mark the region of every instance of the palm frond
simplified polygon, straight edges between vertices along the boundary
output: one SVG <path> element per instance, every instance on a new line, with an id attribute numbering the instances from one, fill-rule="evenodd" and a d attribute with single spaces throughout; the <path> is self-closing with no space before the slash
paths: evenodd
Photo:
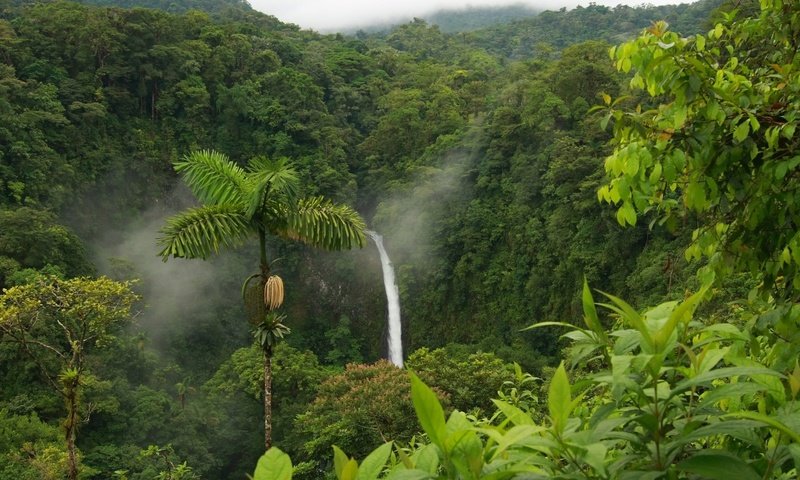
<path id="1" fill-rule="evenodd" d="M 310 197 L 299 201 L 296 208 L 286 212 L 286 230 L 273 232 L 288 238 L 299 240 L 312 246 L 332 250 L 340 250 L 363 246 L 365 242 L 365 236 L 364 231 L 366 227 L 363 220 L 357 212 L 348 206 L 335 204 L 321 197 Z"/>
<path id="2" fill-rule="evenodd" d="M 241 243 L 252 231 L 251 225 L 240 208 L 234 205 L 207 205 L 202 207 L 189 209 L 168 219 L 165 226 L 160 231 L 162 235 L 158 240 L 159 245 L 163 246 L 160 255 L 165 262 L 170 256 L 178 258 L 197 258 L 206 259 L 212 254 L 218 253 L 220 248 L 233 246 Z"/>
<path id="3" fill-rule="evenodd" d="M 227 158 L 224 154 L 210 150 L 199 150 L 184 156 L 182 160 L 175 163 L 174 167 L 201 203 L 211 205 L 217 205 L 239 203 L 245 203 L 248 196 L 248 183 L 245 171 Z"/>
<path id="4" fill-rule="evenodd" d="M 289 204 L 295 203 L 299 187 L 299 180 L 295 171 L 283 157 L 275 160 L 260 156 L 251 159 L 248 165 L 247 174 L 252 194 L 249 198 L 247 214 L 251 218 L 259 209 L 264 208 L 266 197 L 276 198 L 282 202 Z"/>

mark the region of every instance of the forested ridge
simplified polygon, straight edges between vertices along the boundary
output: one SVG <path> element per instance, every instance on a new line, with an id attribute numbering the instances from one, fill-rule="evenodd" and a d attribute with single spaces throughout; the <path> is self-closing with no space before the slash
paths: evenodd
<path id="1" fill-rule="evenodd" d="M 704 1 L 673 7 L 584 7 L 452 35 L 419 19 L 379 34 L 319 35 L 237 4 L 208 2 L 96 5 L 62 2 L 0 4 L 0 388 L 0 479 L 138 479 L 246 478 L 264 451 L 265 357 L 271 362 L 272 445 L 255 478 L 285 478 L 290 454 L 296 478 L 377 478 L 388 458 L 390 478 L 658 478 L 731 478 L 729 467 L 752 478 L 794 478 L 798 457 L 796 264 L 795 140 L 797 7 L 776 0 L 757 2 Z M 407 372 L 386 362 L 386 303 L 377 253 L 347 205 L 385 238 L 399 283 Z M 182 236 L 178 214 L 204 216 L 190 236 Z M 254 314 L 248 299 L 255 290 L 267 300 Z M 566 322 L 532 328 L 536 322 Z"/>

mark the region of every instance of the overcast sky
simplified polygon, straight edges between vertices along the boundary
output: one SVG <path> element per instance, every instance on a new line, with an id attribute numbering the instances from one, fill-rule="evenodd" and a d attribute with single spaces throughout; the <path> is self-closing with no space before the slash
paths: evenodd
<path id="1" fill-rule="evenodd" d="M 284 22 L 296 24 L 304 28 L 327 32 L 409 19 L 415 16 L 421 16 L 442 9 L 464 8 L 470 6 L 495 6 L 525 3 L 539 9 L 558 9 L 562 7 L 572 8 L 578 5 L 588 6 L 589 0 L 529 0 L 525 1 L 515 0 L 250 0 L 252 7 L 262 12 L 275 16 Z M 692 3 L 693 0 L 595 0 L 595 4 L 612 6 L 623 4 L 634 6 L 644 4 L 661 5 L 683 3 Z"/>

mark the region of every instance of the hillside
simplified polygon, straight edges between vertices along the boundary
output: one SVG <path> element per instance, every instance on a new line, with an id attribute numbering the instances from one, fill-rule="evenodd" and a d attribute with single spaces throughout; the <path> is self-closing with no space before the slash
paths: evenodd
<path id="1" fill-rule="evenodd" d="M 541 11 L 526 5 L 521 4 L 502 7 L 472 7 L 462 10 L 442 10 L 421 17 L 429 23 L 438 26 L 443 32 L 450 33 L 471 31 L 498 25 L 502 25 L 537 15 Z"/>
<path id="2" fill-rule="evenodd" d="M 723 0 L 702 0 L 695 2 L 669 6 L 646 6 L 632 7 L 621 5 L 612 8 L 599 5 L 592 5 L 568 10 L 546 11 L 528 19 L 518 20 L 506 25 L 485 28 L 466 35 L 466 41 L 473 45 L 483 47 L 494 54 L 512 58 L 527 58 L 538 53 L 544 45 L 559 50 L 569 45 L 589 40 L 601 40 L 611 43 L 618 43 L 637 34 L 655 21 L 662 20 L 668 22 L 672 30 L 688 35 L 709 29 L 708 22 L 712 12 L 723 3 Z"/>
<path id="3" fill-rule="evenodd" d="M 197 10 L 209 13 L 234 12 L 254 12 L 246 0 L 82 0 L 77 2 L 89 5 L 126 8 L 143 8 L 156 9 L 172 13 L 183 13 L 190 10 Z M 60 0 L 33 1 L 29 0 L 9 0 L 6 5 L 13 6 L 21 6 L 45 3 L 56 2 Z"/>

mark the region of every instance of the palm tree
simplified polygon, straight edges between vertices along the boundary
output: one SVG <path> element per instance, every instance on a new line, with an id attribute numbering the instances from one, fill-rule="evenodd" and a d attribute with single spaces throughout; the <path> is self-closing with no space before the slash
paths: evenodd
<path id="1" fill-rule="evenodd" d="M 332 250 L 350 249 L 356 246 L 362 247 L 365 241 L 363 219 L 349 206 L 335 204 L 321 197 L 299 198 L 299 181 L 295 172 L 284 159 L 273 160 L 262 157 L 254 158 L 243 168 L 228 160 L 225 155 L 212 151 L 195 151 L 174 164 L 175 168 L 201 203 L 201 207 L 191 208 L 168 219 L 158 243 L 164 247 L 160 254 L 165 262 L 170 257 L 195 258 L 205 259 L 225 248 L 237 246 L 253 236 L 258 238 L 260 249 L 260 270 L 243 283 L 243 296 L 252 297 L 248 292 L 259 292 L 259 308 L 255 308 L 255 336 L 264 353 L 264 374 L 265 446 L 268 450 L 271 445 L 272 352 L 274 345 L 290 330 L 282 323 L 285 317 L 276 312 L 283 300 L 283 284 L 279 277 L 270 275 L 270 265 L 266 247 L 268 235 L 304 242 L 312 246 Z"/>

